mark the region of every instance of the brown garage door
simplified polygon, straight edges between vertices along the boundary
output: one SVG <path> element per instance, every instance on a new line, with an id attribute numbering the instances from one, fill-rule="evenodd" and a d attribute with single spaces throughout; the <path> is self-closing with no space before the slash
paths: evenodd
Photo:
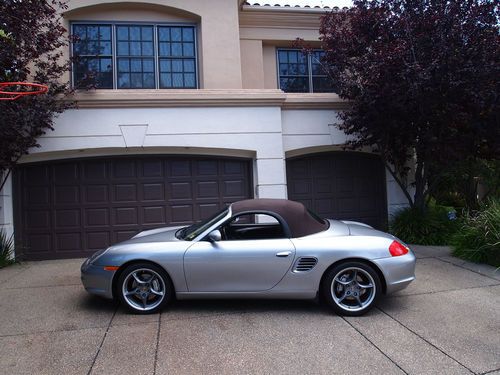
<path id="1" fill-rule="evenodd" d="M 251 197 L 250 160 L 217 158 L 149 156 L 145 157 L 116 157 L 39 163 L 20 166 L 14 174 L 16 218 L 16 240 L 23 259 L 36 260 L 87 256 L 95 251 L 131 237 L 140 231 L 162 226 L 188 224 L 211 215 L 225 205 L 231 202 Z"/>
<path id="2" fill-rule="evenodd" d="M 386 227 L 387 211 L 384 166 L 378 157 L 368 154 L 341 152 L 332 152 L 295 158 L 287 160 L 287 179 L 289 199 L 300 201 L 323 217 L 364 222 L 378 228 Z"/>

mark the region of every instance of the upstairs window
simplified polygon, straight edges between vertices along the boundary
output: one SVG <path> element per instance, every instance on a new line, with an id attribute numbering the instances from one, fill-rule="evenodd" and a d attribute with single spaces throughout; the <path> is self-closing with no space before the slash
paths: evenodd
<path id="1" fill-rule="evenodd" d="M 322 64 L 322 60 L 324 52 L 320 50 L 315 50 L 309 53 L 304 53 L 298 49 L 278 49 L 277 53 L 278 57 L 279 88 L 286 92 L 294 92 L 298 93 L 311 92 L 334 92 L 335 89 Z"/>
<path id="2" fill-rule="evenodd" d="M 152 25 L 140 24 L 94 24 L 72 23 L 72 32 L 74 39 L 72 47 L 73 57 L 73 85 L 78 88 L 86 86 L 90 80 L 97 88 L 110 89 L 170 89 L 197 88 L 196 30 L 194 26 L 156 24 Z"/>

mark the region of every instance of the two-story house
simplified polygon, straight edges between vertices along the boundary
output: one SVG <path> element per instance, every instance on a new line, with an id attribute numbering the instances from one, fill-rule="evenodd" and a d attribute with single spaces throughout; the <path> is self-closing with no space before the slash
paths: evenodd
<path id="1" fill-rule="evenodd" d="M 323 217 L 358 220 L 379 227 L 385 226 L 389 214 L 405 203 L 405 199 L 377 156 L 369 152 L 347 152 L 342 149 L 347 137 L 336 128 L 337 112 L 347 107 L 322 69 L 319 36 L 320 16 L 331 9 L 321 8 L 253 5 L 237 0 L 70 0 L 64 15 L 65 26 L 76 39 L 67 53 L 75 58 L 72 71 L 67 77 L 75 87 L 92 71 L 98 89 L 76 93 L 79 108 L 68 110 L 57 118 L 54 130 L 40 139 L 41 146 L 22 159 L 2 195 L 0 222 L 16 234 L 18 257 L 34 260 L 85 256 L 112 243 L 129 238 L 141 230 L 160 226 L 189 224 L 213 213 L 230 202 L 247 198 L 287 198 L 303 202 Z M 305 54 L 291 45 L 298 36 L 317 49 Z"/>

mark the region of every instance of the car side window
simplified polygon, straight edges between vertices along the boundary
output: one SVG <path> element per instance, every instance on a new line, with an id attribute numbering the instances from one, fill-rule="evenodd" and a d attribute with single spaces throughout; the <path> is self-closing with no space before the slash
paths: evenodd
<path id="1" fill-rule="evenodd" d="M 278 219 L 270 214 L 260 213 L 244 213 L 233 218 L 227 222 L 220 228 L 222 235 L 222 240 L 255 240 L 274 239 L 285 238 L 284 229 L 282 225 Z"/>

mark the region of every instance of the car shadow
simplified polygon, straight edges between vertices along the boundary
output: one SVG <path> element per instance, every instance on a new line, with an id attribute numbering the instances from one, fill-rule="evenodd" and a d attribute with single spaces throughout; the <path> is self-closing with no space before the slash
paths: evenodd
<path id="1" fill-rule="evenodd" d="M 240 312 L 241 313 L 264 312 L 285 312 L 288 314 L 301 314 L 305 313 L 326 314 L 332 314 L 332 312 L 325 306 L 314 300 L 280 300 L 258 299 L 215 299 L 203 300 L 177 300 L 173 302 L 171 306 L 163 310 L 164 313 L 191 314 L 215 313 L 220 314 Z"/>

